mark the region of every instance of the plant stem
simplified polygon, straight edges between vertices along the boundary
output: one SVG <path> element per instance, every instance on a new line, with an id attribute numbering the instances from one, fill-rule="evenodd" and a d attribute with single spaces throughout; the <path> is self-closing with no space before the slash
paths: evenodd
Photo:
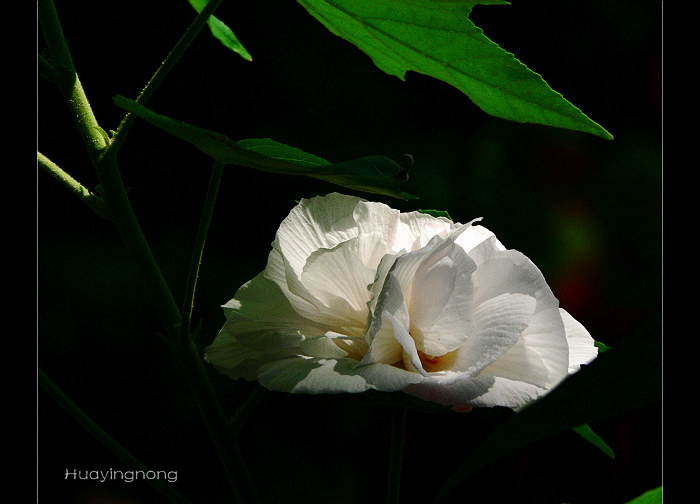
<path id="1" fill-rule="evenodd" d="M 206 204 L 196 245 L 192 278 L 184 306 L 185 322 L 147 242 L 128 198 L 116 158 L 119 149 L 133 120 L 129 114 L 125 117 L 111 143 L 97 123 L 82 90 L 66 44 L 52 0 L 39 0 L 40 18 L 52 56 L 52 63 L 42 62 L 42 72 L 53 80 L 61 80 L 59 87 L 68 99 L 70 107 L 78 122 L 81 135 L 86 141 L 112 219 L 145 284 L 170 340 L 176 342 L 179 335 L 187 335 L 177 347 L 180 361 L 234 493 L 240 502 L 247 504 L 258 500 L 254 490 L 237 444 L 212 387 L 200 356 L 189 334 L 189 321 L 201 254 L 213 207 L 223 165 L 215 163 Z M 140 103 L 147 99 L 182 55 L 221 0 L 211 0 L 194 21 L 139 96 Z"/>
<path id="2" fill-rule="evenodd" d="M 194 40 L 199 32 L 207 23 L 211 15 L 217 8 L 221 4 L 222 0 L 210 0 L 183 34 L 136 99 L 137 103 L 144 105 L 166 76 L 184 54 L 187 49 Z M 113 138 L 111 148 L 118 150 L 123 143 L 130 128 L 134 121 L 135 116 L 131 113 L 127 113 L 119 125 Z"/>
<path id="3" fill-rule="evenodd" d="M 40 387 L 44 390 L 72 417 L 96 439 L 123 462 L 128 466 L 136 470 L 148 471 L 148 468 L 102 429 L 53 383 L 43 371 L 38 369 L 38 380 Z M 191 504 L 190 501 L 166 483 L 158 479 L 148 479 L 147 481 L 152 485 L 163 495 L 173 502 L 183 504 Z"/>
<path id="4" fill-rule="evenodd" d="M 96 171 L 102 187 L 104 198 L 107 203 L 110 214 L 125 245 L 140 274 L 161 321 L 170 339 L 174 340 L 179 330 L 181 315 L 176 302 L 155 259 L 128 198 L 113 150 L 109 149 L 99 160 L 96 165 Z"/>
<path id="5" fill-rule="evenodd" d="M 392 405 L 390 455 L 387 490 L 387 504 L 398 504 L 400 500 L 400 488 L 405 426 L 407 410 L 403 396 Z"/>
<path id="6" fill-rule="evenodd" d="M 45 75 L 50 73 L 50 78 L 56 83 L 65 99 L 74 118 L 80 134 L 86 146 L 91 159 L 94 163 L 109 144 L 109 139 L 107 135 L 97 122 L 74 66 L 53 1 L 49 0 L 39 0 L 37 7 L 38 18 L 51 56 L 51 62 L 47 63 L 44 59 L 41 67 Z"/>
<path id="7" fill-rule="evenodd" d="M 253 485 L 238 444 L 216 397 L 215 393 L 194 343 L 190 339 L 179 352 L 183 369 L 194 394 L 203 418 L 220 459 L 224 471 L 237 502 L 241 504 L 250 504 L 259 502 L 259 498 Z"/>
<path id="8" fill-rule="evenodd" d="M 179 310 L 154 258 L 129 201 L 126 192 L 116 160 L 116 149 L 112 148 L 103 130 L 99 127 L 79 80 L 63 32 L 55 7 L 52 0 L 39 0 L 38 5 L 39 20 L 51 55 L 51 64 L 54 70 L 51 75 L 65 98 L 78 127 L 81 137 L 88 148 L 88 152 L 104 191 L 104 197 L 109 213 L 140 273 L 144 278 L 149 294 L 168 333 L 171 337 L 177 334 L 180 318 Z"/>
<path id="9" fill-rule="evenodd" d="M 207 374 L 195 343 L 191 337 L 190 326 L 196 288 L 203 252 L 215 205 L 225 163 L 215 161 L 213 165 L 193 249 L 181 318 L 179 344 L 184 369 L 198 403 L 201 412 L 217 451 L 226 475 L 237 500 L 242 504 L 257 503 L 259 499 L 235 437 L 236 431 L 227 421 Z M 235 427 L 240 430 L 240 424 Z"/>
<path id="10" fill-rule="evenodd" d="M 57 180 L 80 200 L 86 204 L 100 216 L 110 220 L 108 212 L 102 199 L 85 187 L 63 170 L 56 164 L 40 152 L 38 152 L 38 165 Z"/>
<path id="11" fill-rule="evenodd" d="M 224 164 L 216 160 L 212 167 L 208 187 L 196 237 L 188 275 L 187 283 L 182 310 L 182 316 L 180 330 L 180 339 L 183 343 L 190 338 L 190 332 L 191 318 L 193 309 L 195 292 L 204 248 L 223 172 Z"/>

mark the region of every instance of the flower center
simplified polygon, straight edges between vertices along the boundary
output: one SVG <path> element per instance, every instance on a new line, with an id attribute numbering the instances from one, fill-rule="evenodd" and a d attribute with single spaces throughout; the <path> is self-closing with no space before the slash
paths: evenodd
<path id="1" fill-rule="evenodd" d="M 428 372 L 434 372 L 443 371 L 452 367 L 453 364 L 456 359 L 457 352 L 456 350 L 440 356 L 433 356 L 425 353 L 419 350 L 418 355 L 424 370 Z"/>
<path id="2" fill-rule="evenodd" d="M 422 366 L 425 371 L 429 373 L 434 372 L 438 372 L 451 369 L 457 357 L 457 350 L 452 351 L 440 356 L 433 356 L 419 350 L 417 352 Z M 402 351 L 402 360 L 403 368 L 410 371 L 418 372 L 411 362 L 411 359 L 408 353 Z"/>

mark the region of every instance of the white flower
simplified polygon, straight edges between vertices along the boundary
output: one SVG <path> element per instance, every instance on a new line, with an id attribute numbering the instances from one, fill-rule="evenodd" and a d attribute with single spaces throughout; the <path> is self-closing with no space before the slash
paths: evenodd
<path id="1" fill-rule="evenodd" d="M 267 389 L 297 393 L 328 393 L 401 390 L 424 399 L 461 408 L 476 406 L 520 407 L 543 395 L 598 354 L 589 332 L 561 308 L 538 268 L 520 252 L 506 249 L 491 231 L 479 225 L 457 223 L 418 212 L 402 213 L 385 205 L 335 193 L 301 201 L 281 223 L 264 271 L 241 287 L 224 308 L 227 321 L 205 355 L 208 362 L 233 378 L 257 379 Z"/>

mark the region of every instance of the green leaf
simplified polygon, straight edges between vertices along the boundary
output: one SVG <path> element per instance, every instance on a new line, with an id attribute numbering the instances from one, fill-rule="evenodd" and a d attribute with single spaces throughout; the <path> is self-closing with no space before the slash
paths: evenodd
<path id="1" fill-rule="evenodd" d="M 614 459 L 615 455 L 612 449 L 605 443 L 603 439 L 594 432 L 588 424 L 583 424 L 578 426 L 573 427 L 572 430 L 578 434 L 587 441 L 599 449 L 607 456 L 612 459 Z"/>
<path id="2" fill-rule="evenodd" d="M 430 215 L 434 217 L 442 217 L 446 218 L 450 220 L 453 220 L 447 211 L 432 209 L 418 209 L 418 212 L 423 213 Z"/>
<path id="3" fill-rule="evenodd" d="M 252 61 L 252 57 L 244 47 L 238 40 L 231 29 L 223 22 L 214 16 L 210 16 L 208 22 L 211 33 L 217 39 L 226 47 L 239 55 L 248 61 Z M 191 6 L 199 13 L 207 4 L 209 0 L 188 0 Z"/>
<path id="4" fill-rule="evenodd" d="M 603 343 L 599 341 L 595 341 L 594 343 L 597 348 L 599 353 L 603 353 L 609 350 L 610 347 Z"/>
<path id="5" fill-rule="evenodd" d="M 663 488 L 664 487 L 660 486 L 656 488 L 648 491 L 636 498 L 632 500 L 627 502 L 627 504 L 661 504 L 663 501 Z"/>
<path id="6" fill-rule="evenodd" d="M 661 326 L 659 318 L 655 318 L 647 325 L 621 339 L 609 350 L 566 380 L 541 400 L 523 410 L 494 429 L 472 452 L 465 461 L 448 479 L 438 491 L 435 502 L 442 500 L 468 476 L 492 462 L 520 448 L 581 425 L 630 413 L 661 398 Z"/>
<path id="7" fill-rule="evenodd" d="M 308 176 L 352 189 L 377 194 L 381 194 L 403 199 L 412 199 L 416 197 L 402 191 L 400 185 L 408 179 L 408 168 L 384 156 L 369 156 L 338 163 L 332 163 L 321 158 L 298 149 L 269 139 L 250 139 L 236 142 L 219 133 L 193 126 L 156 113 L 134 101 L 117 95 L 114 99 L 116 105 L 141 118 L 176 137 L 189 143 L 218 162 L 249 167 L 268 172 L 285 175 Z"/>
<path id="8" fill-rule="evenodd" d="M 368 55 L 381 70 L 403 80 L 407 71 L 413 71 L 439 79 L 459 89 L 484 111 L 496 117 L 519 122 L 540 124 L 590 133 L 606 139 L 614 138 L 604 128 L 589 118 L 546 83 L 542 78 L 485 36 L 468 18 L 472 7 L 477 4 L 507 4 L 503 1 L 493 0 L 448 1 L 426 0 L 297 0 L 307 11 L 336 35 L 353 44 Z"/>

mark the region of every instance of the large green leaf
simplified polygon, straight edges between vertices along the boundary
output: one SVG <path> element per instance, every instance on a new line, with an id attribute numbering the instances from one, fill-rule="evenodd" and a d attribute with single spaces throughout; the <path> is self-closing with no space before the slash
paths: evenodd
<path id="1" fill-rule="evenodd" d="M 313 177 L 351 189 L 390 196 L 403 199 L 411 199 L 415 197 L 400 190 L 400 185 L 408 179 L 408 168 L 384 156 L 369 156 L 338 163 L 332 163 L 321 158 L 298 149 L 269 139 L 254 139 L 234 141 L 222 134 L 190 125 L 156 113 L 136 102 L 121 96 L 115 96 L 116 105 L 182 140 L 186 141 L 218 162 L 248 167 L 277 174 Z"/>
<path id="2" fill-rule="evenodd" d="M 439 490 L 435 500 L 439 502 L 467 477 L 488 464 L 520 448 L 581 425 L 630 413 L 661 398 L 662 371 L 660 327 L 660 321 L 656 319 L 639 330 L 628 335 L 591 363 L 566 380 L 542 400 L 523 410 L 494 429 L 489 436 L 472 451 L 466 461 L 453 473 Z"/>
<path id="3" fill-rule="evenodd" d="M 484 111 L 496 117 L 519 122 L 534 123 L 586 132 L 611 140 L 612 135 L 551 88 L 542 78 L 485 36 L 468 18 L 473 6 L 477 4 L 508 4 L 503 1 L 493 0 L 297 0 L 305 9 L 333 33 L 350 42 L 367 54 L 380 69 L 403 80 L 407 71 L 413 71 L 445 81 L 464 93 Z"/>

